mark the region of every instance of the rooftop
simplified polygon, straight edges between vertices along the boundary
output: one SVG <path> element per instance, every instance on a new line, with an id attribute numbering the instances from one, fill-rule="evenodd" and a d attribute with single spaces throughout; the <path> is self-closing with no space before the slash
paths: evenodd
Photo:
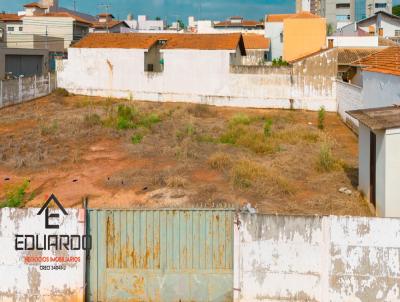
<path id="1" fill-rule="evenodd" d="M 389 47 L 379 52 L 372 54 L 357 61 L 352 63 L 353 66 L 365 67 L 364 70 L 368 71 L 384 73 L 389 74 L 396 75 L 400 76 L 400 46 L 392 46 L 394 47 Z"/>
<path id="2" fill-rule="evenodd" d="M 383 50 L 385 48 L 371 47 L 346 47 L 348 48 L 339 47 L 338 50 L 338 64 L 341 65 L 348 65 L 365 57 Z"/>
<path id="3" fill-rule="evenodd" d="M 12 21 L 16 22 L 21 21 L 21 17 L 16 14 L 2 13 L 0 13 L 0 21 L 7 22 L 14 22 Z"/>
<path id="4" fill-rule="evenodd" d="M 37 2 L 33 2 L 31 3 L 25 4 L 24 7 L 31 8 L 38 8 L 45 9 L 49 8 L 47 6 L 43 6 L 43 5 Z"/>
<path id="5" fill-rule="evenodd" d="M 253 34 L 242 34 L 244 43 L 246 49 L 269 49 L 270 47 L 270 40 L 269 38 L 265 38 L 263 35 Z"/>
<path id="6" fill-rule="evenodd" d="M 31 16 L 23 16 L 23 18 L 35 18 L 39 17 L 43 18 L 44 17 L 55 18 L 66 17 L 71 18 L 78 22 L 90 25 L 94 22 L 91 20 L 89 20 L 77 14 L 71 13 L 73 12 L 63 11 L 57 11 L 59 12 L 54 12 L 43 14 L 39 14 Z"/>
<path id="7" fill-rule="evenodd" d="M 248 27 L 252 28 L 254 27 L 263 28 L 264 26 L 265 25 L 261 22 L 260 22 L 253 20 L 245 20 L 241 17 L 239 16 L 236 16 L 232 17 L 228 20 L 220 22 L 214 24 L 214 27 Z"/>
<path id="8" fill-rule="evenodd" d="M 73 46 L 76 48 L 115 48 L 138 49 L 148 49 L 160 40 L 167 40 L 162 49 L 187 49 L 210 50 L 234 50 L 239 46 L 243 52 L 245 51 L 242 36 L 240 33 L 230 34 L 155 34 L 133 33 L 127 33 L 123 34 L 119 33 L 113 33 L 109 34 L 89 34 Z"/>
<path id="9" fill-rule="evenodd" d="M 349 111 L 348 114 L 362 123 L 368 127 L 373 130 L 383 130 L 387 129 L 400 128 L 400 106 L 395 106 L 377 108 L 367 109 Z"/>
<path id="10" fill-rule="evenodd" d="M 267 15 L 266 18 L 266 22 L 282 22 L 286 19 L 315 19 L 322 18 L 318 16 L 308 12 L 299 12 L 301 13 L 291 14 L 275 14 Z"/>
<path id="11" fill-rule="evenodd" d="M 101 29 L 112 28 L 121 24 L 125 24 L 128 28 L 129 26 L 124 22 L 126 21 L 113 20 L 111 20 L 107 22 L 102 21 L 104 22 L 97 21 L 93 22 L 91 27 L 95 28 L 96 29 Z"/>

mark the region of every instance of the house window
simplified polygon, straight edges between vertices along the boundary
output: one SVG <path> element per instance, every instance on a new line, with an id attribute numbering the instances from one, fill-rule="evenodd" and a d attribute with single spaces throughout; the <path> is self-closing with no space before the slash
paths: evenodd
<path id="1" fill-rule="evenodd" d="M 337 15 L 336 18 L 337 21 L 346 21 L 350 20 L 350 15 Z"/>
<path id="2" fill-rule="evenodd" d="M 386 8 L 387 4 L 385 3 L 375 3 L 375 8 Z"/>
<path id="3" fill-rule="evenodd" d="M 395 30 L 395 35 L 396 37 L 400 36 L 400 30 Z"/>
<path id="4" fill-rule="evenodd" d="M 152 72 L 154 71 L 154 65 L 152 64 L 147 64 L 147 71 Z"/>
<path id="5" fill-rule="evenodd" d="M 13 30 L 14 32 L 14 27 L 8 27 L 8 31 L 12 32 Z"/>
<path id="6" fill-rule="evenodd" d="M 280 35 L 280 42 L 283 43 L 283 32 L 281 32 Z"/>
<path id="7" fill-rule="evenodd" d="M 345 9 L 350 8 L 350 3 L 340 3 L 336 4 L 336 9 Z"/>
<path id="8" fill-rule="evenodd" d="M 19 30 L 20 32 L 23 31 L 23 27 L 19 27 Z"/>

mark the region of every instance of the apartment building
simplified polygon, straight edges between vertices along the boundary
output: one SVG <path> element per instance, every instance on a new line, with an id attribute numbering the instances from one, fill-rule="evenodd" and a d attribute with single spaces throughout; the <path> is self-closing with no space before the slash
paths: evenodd
<path id="1" fill-rule="evenodd" d="M 297 12 L 304 11 L 308 11 L 326 18 L 328 24 L 335 28 L 340 28 L 350 23 L 364 19 L 374 15 L 376 13 L 382 11 L 389 13 L 392 13 L 392 0 L 296 0 L 296 8 Z"/>

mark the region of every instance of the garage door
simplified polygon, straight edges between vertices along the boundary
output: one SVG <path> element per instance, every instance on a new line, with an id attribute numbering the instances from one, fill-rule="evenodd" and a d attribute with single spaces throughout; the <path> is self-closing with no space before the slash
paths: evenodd
<path id="1" fill-rule="evenodd" d="M 5 69 L 6 73 L 11 73 L 15 76 L 25 75 L 25 77 L 30 76 L 37 75 L 41 75 L 42 73 L 43 60 L 43 56 L 39 55 L 5 55 Z"/>

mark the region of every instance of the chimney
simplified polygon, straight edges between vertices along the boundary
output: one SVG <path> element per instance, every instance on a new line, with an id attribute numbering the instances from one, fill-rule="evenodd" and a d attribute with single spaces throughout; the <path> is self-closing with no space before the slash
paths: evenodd
<path id="1" fill-rule="evenodd" d="M 383 37 L 384 32 L 383 28 L 379 28 L 378 31 L 378 35 L 381 37 Z"/>
<path id="2" fill-rule="evenodd" d="M 328 48 L 331 49 L 334 47 L 334 39 L 328 39 Z"/>

